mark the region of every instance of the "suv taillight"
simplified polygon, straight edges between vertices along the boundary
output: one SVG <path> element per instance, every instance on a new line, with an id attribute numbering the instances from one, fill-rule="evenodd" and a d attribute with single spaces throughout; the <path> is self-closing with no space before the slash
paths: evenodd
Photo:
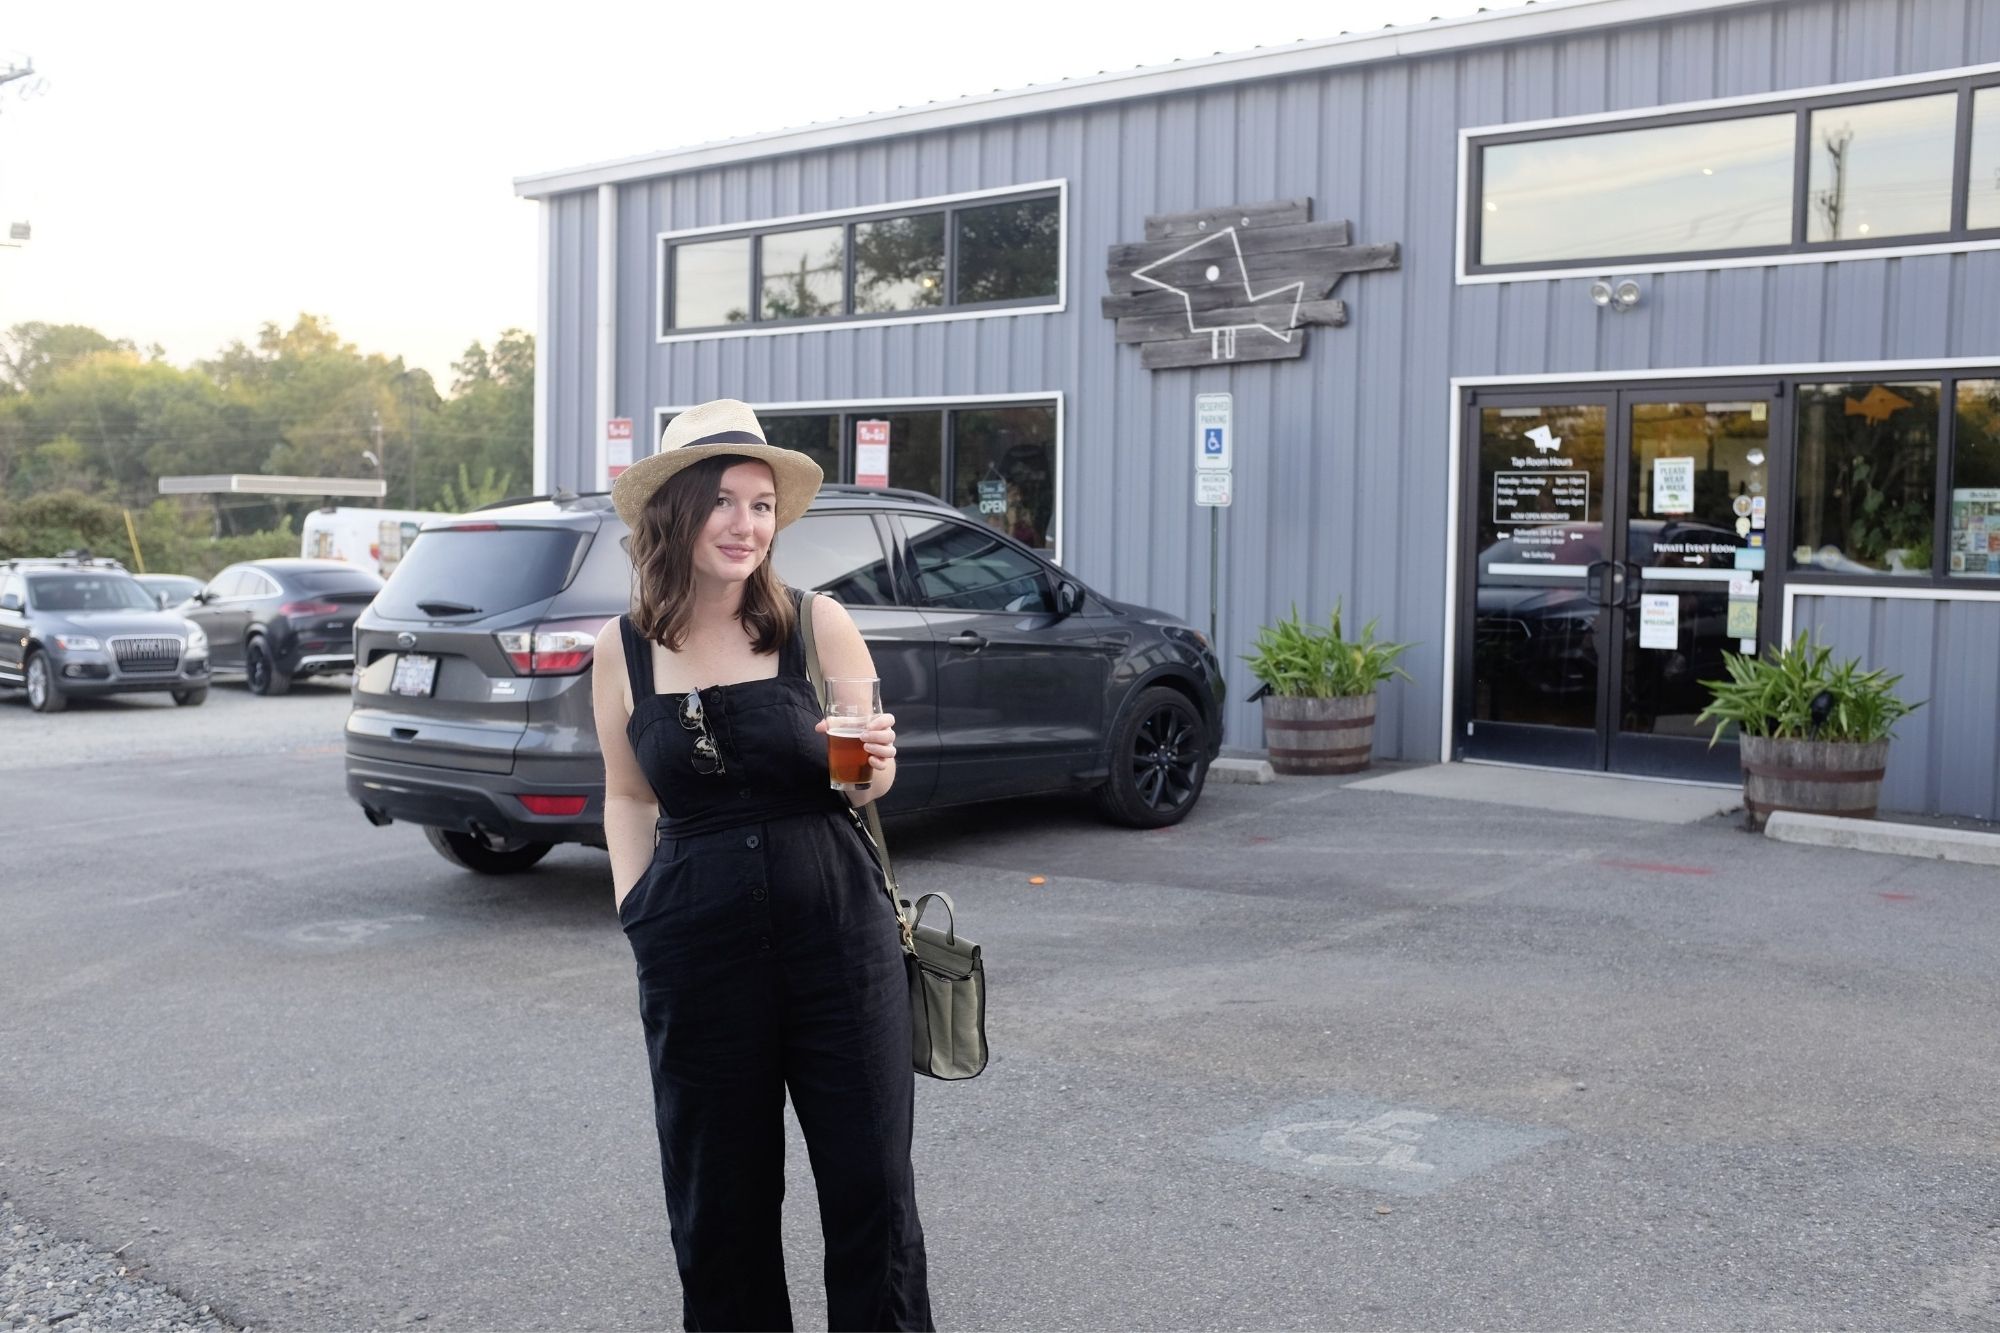
<path id="1" fill-rule="evenodd" d="M 337 614 L 342 608 L 339 604 L 327 601 L 315 600 L 287 602 L 279 608 L 279 614 L 290 616 L 312 617 Z"/>
<path id="2" fill-rule="evenodd" d="M 500 632 L 494 636 L 516 673 L 522 675 L 558 675 L 578 673 L 590 667 L 596 636 L 607 620 L 596 619 L 547 623 L 528 631 Z"/>

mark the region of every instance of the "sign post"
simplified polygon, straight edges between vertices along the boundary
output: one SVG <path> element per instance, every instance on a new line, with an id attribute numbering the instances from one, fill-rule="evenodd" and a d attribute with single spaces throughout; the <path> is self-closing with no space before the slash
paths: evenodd
<path id="1" fill-rule="evenodd" d="M 1212 646 L 1218 642 L 1219 536 L 1220 510 L 1231 505 L 1233 482 L 1233 398 L 1229 392 L 1197 394 L 1195 398 L 1196 503 L 1210 511 L 1209 639 Z"/>
<path id="2" fill-rule="evenodd" d="M 614 480 L 633 463 L 633 421 L 629 418 L 612 418 L 606 421 L 605 442 L 606 473 L 607 481 Z"/>

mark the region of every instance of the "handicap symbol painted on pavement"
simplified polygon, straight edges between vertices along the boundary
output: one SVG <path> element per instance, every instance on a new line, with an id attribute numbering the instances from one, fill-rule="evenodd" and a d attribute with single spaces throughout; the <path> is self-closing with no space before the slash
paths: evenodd
<path id="1" fill-rule="evenodd" d="M 1417 1160 L 1418 1145 L 1423 1136 L 1413 1126 L 1434 1124 L 1440 1117 L 1429 1113 L 1396 1109 L 1366 1120 L 1336 1119 L 1294 1122 L 1263 1133 L 1259 1143 L 1264 1151 L 1319 1167 L 1376 1167 L 1398 1171 L 1427 1172 L 1436 1170 L 1436 1163 Z M 1328 1150 L 1308 1151 L 1301 1141 L 1309 1145 L 1324 1142 Z"/>

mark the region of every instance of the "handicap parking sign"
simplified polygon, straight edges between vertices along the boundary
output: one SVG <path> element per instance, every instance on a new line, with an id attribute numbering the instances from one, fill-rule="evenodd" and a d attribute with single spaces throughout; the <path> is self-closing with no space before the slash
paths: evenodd
<path id="1" fill-rule="evenodd" d="M 1224 430 L 1218 426 L 1210 426 L 1205 428 L 1203 445 L 1205 457 L 1219 458 L 1223 454 L 1224 446 Z"/>

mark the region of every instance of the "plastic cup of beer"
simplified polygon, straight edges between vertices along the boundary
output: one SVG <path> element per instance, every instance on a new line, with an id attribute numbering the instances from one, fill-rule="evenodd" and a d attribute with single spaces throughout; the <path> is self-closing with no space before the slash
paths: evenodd
<path id="1" fill-rule="evenodd" d="M 882 710 L 879 678 L 828 677 L 826 681 L 825 716 L 829 726 L 827 731 L 830 786 L 836 790 L 866 791 L 871 783 L 873 770 L 863 740 L 866 728 Z"/>

